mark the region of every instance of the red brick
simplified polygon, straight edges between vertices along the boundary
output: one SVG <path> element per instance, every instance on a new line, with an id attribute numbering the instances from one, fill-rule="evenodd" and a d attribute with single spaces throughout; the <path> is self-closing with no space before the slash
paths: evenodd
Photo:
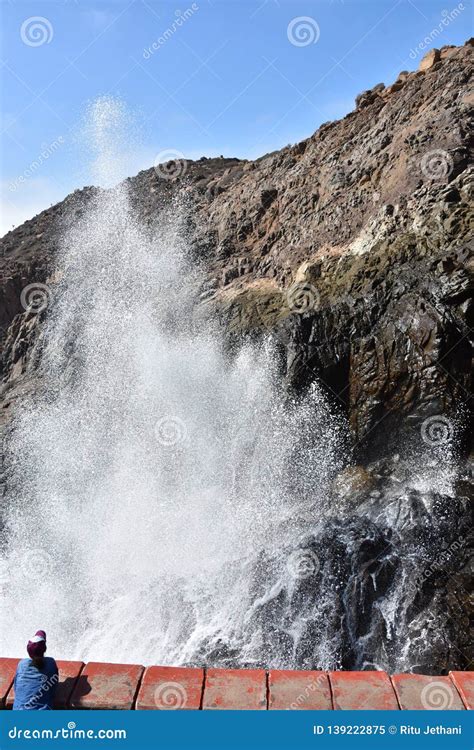
<path id="1" fill-rule="evenodd" d="M 200 709 L 204 679 L 204 670 L 195 668 L 150 666 L 146 669 L 141 684 L 136 703 L 136 710 L 162 710 L 185 709 Z"/>
<path id="2" fill-rule="evenodd" d="M 334 709 L 371 710 L 395 710 L 399 708 L 393 687 L 387 674 L 382 671 L 355 671 L 353 672 L 330 672 L 329 677 L 332 689 Z"/>
<path id="3" fill-rule="evenodd" d="M 392 681 L 401 709 L 406 710 L 462 710 L 464 707 L 449 677 L 412 674 L 398 674 L 392 676 Z"/>
<path id="4" fill-rule="evenodd" d="M 117 709 L 128 710 L 132 708 L 144 668 L 140 665 L 116 664 L 89 662 L 84 668 L 77 682 L 70 700 L 70 708 L 95 709 Z"/>
<path id="5" fill-rule="evenodd" d="M 0 708 L 4 708 L 6 703 L 7 696 L 13 683 L 14 678 L 19 659 L 2 657 L 0 660 Z"/>
<path id="6" fill-rule="evenodd" d="M 214 669 L 208 669 L 206 674 L 203 703 L 203 709 L 245 709 L 266 710 L 266 674 L 264 670 Z"/>
<path id="7" fill-rule="evenodd" d="M 79 676 L 85 663 L 78 661 L 64 661 L 58 660 L 57 663 L 59 674 L 59 683 L 56 692 L 54 707 L 56 709 L 62 709 L 66 708 L 68 701 L 77 682 Z M 14 689 L 12 685 L 6 701 L 7 708 L 12 708 L 14 700 Z"/>
<path id="8" fill-rule="evenodd" d="M 451 671 L 449 674 L 452 681 L 456 687 L 466 708 L 470 710 L 474 710 L 474 672 L 470 671 L 463 672 L 459 671 Z"/>
<path id="9" fill-rule="evenodd" d="M 327 673 L 320 671 L 295 671 L 271 670 L 269 674 L 269 709 L 278 710 L 332 710 L 331 693 Z"/>

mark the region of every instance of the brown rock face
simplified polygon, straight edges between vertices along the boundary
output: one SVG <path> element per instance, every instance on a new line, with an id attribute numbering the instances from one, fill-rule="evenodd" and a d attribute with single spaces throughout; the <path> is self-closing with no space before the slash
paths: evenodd
<path id="1" fill-rule="evenodd" d="M 431 415 L 444 415 L 458 424 L 460 440 L 467 441 L 472 387 L 473 270 L 470 237 L 472 222 L 472 177 L 470 139 L 472 45 L 432 51 L 421 61 L 420 72 L 404 73 L 387 89 L 382 83 L 358 97 L 356 110 L 339 121 L 325 124 L 307 140 L 252 162 L 229 159 L 205 159 L 186 163 L 175 178 L 162 178 L 151 168 L 128 181 L 132 198 L 142 221 L 152 227 L 160 211 L 179 193 L 186 202 L 186 230 L 194 254 L 209 276 L 200 293 L 203 303 L 220 314 L 232 338 L 266 330 L 280 342 L 288 383 L 299 390 L 317 377 L 348 416 L 357 450 L 364 459 L 389 450 L 391 441 L 420 436 L 420 424 Z M 12 404 L 26 390 L 34 389 L 45 309 L 36 314 L 23 309 L 21 293 L 31 283 L 49 283 L 62 223 L 83 212 L 95 189 L 86 188 L 7 234 L 2 241 L 0 326 L 3 334 L 3 421 L 8 421 Z"/>
<path id="2" fill-rule="evenodd" d="M 436 63 L 441 59 L 440 52 L 438 49 L 432 49 L 423 57 L 420 63 L 419 67 L 419 71 L 423 72 L 430 69 Z"/>

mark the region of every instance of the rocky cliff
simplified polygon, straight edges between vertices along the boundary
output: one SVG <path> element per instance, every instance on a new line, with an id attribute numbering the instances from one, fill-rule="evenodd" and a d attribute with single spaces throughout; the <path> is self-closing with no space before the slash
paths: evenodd
<path id="1" fill-rule="evenodd" d="M 357 97 L 355 110 L 340 121 L 325 123 L 309 139 L 254 161 L 221 158 L 176 162 L 142 172 L 127 182 L 141 220 L 152 227 L 159 213 L 178 195 L 186 202 L 185 222 L 194 257 L 204 267 L 207 279 L 200 291 L 201 303 L 221 316 L 231 338 L 265 330 L 278 340 L 288 386 L 300 389 L 317 377 L 349 418 L 356 454 L 368 461 L 389 450 L 392 441 L 410 446 L 429 417 L 443 417 L 436 430 L 455 432 L 458 443 L 464 450 L 468 444 L 472 378 L 473 285 L 470 228 L 472 221 L 472 169 L 470 165 L 472 93 L 469 89 L 473 54 L 472 42 L 429 52 L 417 72 L 402 72 L 391 86 L 378 85 Z M 9 423 L 15 401 L 34 388 L 47 296 L 54 293 L 54 257 L 63 224 L 83 212 L 95 189 L 86 187 L 3 237 L 0 263 L 2 358 L 2 422 Z M 37 301 L 28 299 L 31 285 L 47 284 L 46 293 L 40 286 Z"/>
<path id="2" fill-rule="evenodd" d="M 16 406 L 29 394 L 36 394 L 36 402 L 57 407 L 62 392 L 72 391 L 58 408 L 28 412 L 29 426 L 8 459 L 8 497 L 0 509 L 0 526 L 8 515 L 9 530 L 0 543 L 13 546 L 12 594 L 5 609 L 13 622 L 25 616 L 31 571 L 46 566 L 49 587 L 60 592 L 74 591 L 62 617 L 68 648 L 74 623 L 96 625 L 94 649 L 109 647 L 109 625 L 122 621 L 121 642 L 128 659 L 136 641 L 136 612 L 145 609 L 154 633 L 159 618 L 173 625 L 155 640 L 194 665 L 321 669 L 381 669 L 439 674 L 470 664 L 468 545 L 473 464 L 450 459 L 468 456 L 471 418 L 473 306 L 471 120 L 473 98 L 469 86 L 474 48 L 470 44 L 431 51 L 415 73 L 403 72 L 392 86 L 378 85 L 356 98 L 356 109 L 340 121 L 326 124 L 307 140 L 252 162 L 221 158 L 169 162 L 127 180 L 129 190 L 97 197 L 97 188 L 80 190 L 8 234 L 2 241 L 0 323 L 3 347 L 0 421 L 8 434 Z M 180 485 L 173 496 L 173 472 L 188 479 L 194 466 L 199 498 L 208 465 L 149 449 L 156 428 L 146 391 L 132 420 L 126 418 L 143 361 L 122 343 L 140 333 L 139 313 L 177 283 L 166 263 L 155 276 L 139 256 L 145 240 L 147 260 L 162 242 L 164 218 L 171 211 L 179 219 L 192 259 L 203 272 L 185 280 L 191 295 L 170 295 L 167 310 L 183 307 L 173 324 L 187 328 L 188 312 L 211 315 L 224 327 L 230 352 L 246 337 L 273 336 L 280 357 L 282 378 L 290 395 L 302 394 L 314 379 L 324 385 L 338 425 L 347 418 L 354 453 L 341 472 L 312 398 L 288 400 L 306 409 L 307 422 L 295 417 L 296 429 L 270 429 L 277 442 L 292 437 L 289 489 L 282 506 L 275 506 L 265 469 L 276 443 L 263 442 L 251 497 L 251 524 L 243 526 L 245 540 L 264 515 L 295 532 L 287 541 L 283 533 L 273 546 L 254 544 L 248 560 L 232 561 L 216 573 L 197 576 L 193 561 L 190 580 L 169 576 L 153 534 L 144 545 L 154 574 L 143 581 L 132 565 L 146 525 L 161 530 L 160 504 L 163 497 L 175 512 L 170 526 L 174 549 L 196 545 L 198 523 L 213 526 L 216 507 L 235 517 L 248 482 L 254 483 L 247 450 L 230 462 L 233 480 L 210 473 L 217 497 L 210 523 L 191 486 L 189 523 Z M 115 240 L 133 229 L 128 200 L 111 200 L 106 212 L 86 214 L 83 231 L 75 235 L 72 266 L 79 260 L 80 273 L 69 270 L 67 302 L 58 290 L 62 269 L 56 262 L 63 232 L 91 207 L 126 191 L 144 228 L 135 244 Z M 128 621 L 107 606 L 117 593 L 98 579 L 102 549 L 115 550 L 123 597 L 130 605 Z M 93 307 L 93 365 L 89 379 L 81 378 L 81 313 L 90 311 L 90 285 L 105 304 Z M 46 336 L 45 322 L 54 296 L 67 310 L 67 325 L 47 337 L 61 376 L 39 366 Z M 150 490 L 150 503 L 135 504 L 136 474 L 149 465 L 168 479 L 160 497 Z M 142 445 L 142 464 L 133 455 L 129 485 L 117 471 L 123 442 Z M 188 581 L 206 586 L 197 596 L 212 604 L 208 621 L 188 598 Z M 194 357 L 180 340 L 178 364 L 170 377 Z M 118 388 L 114 379 L 130 362 L 137 366 Z M 325 461 L 329 466 L 323 507 L 316 491 L 322 483 Z M 144 346 L 154 337 L 156 319 L 151 318 Z M 212 540 L 230 526 L 224 514 Z M 43 509 L 44 519 L 28 511 L 28 502 Z M 113 479 L 104 492 L 96 475 Z M 135 316 L 122 314 L 132 296 Z M 268 418 L 265 410 L 255 416 L 259 428 Z M 203 366 L 211 391 L 218 384 Z M 18 555 L 25 546 L 25 577 Z M 128 324 L 127 337 L 119 338 L 122 323 Z M 98 411 L 97 429 L 86 432 Z M 77 523 L 78 535 L 63 533 Z M 194 438 L 191 447 L 207 458 Z M 239 414 L 252 412 L 245 400 Z M 92 600 L 90 583 L 100 583 Z M 52 376 L 39 387 L 44 370 Z"/>

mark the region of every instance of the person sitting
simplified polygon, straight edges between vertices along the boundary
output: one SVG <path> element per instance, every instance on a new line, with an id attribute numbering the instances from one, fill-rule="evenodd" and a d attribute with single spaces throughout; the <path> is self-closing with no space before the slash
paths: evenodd
<path id="1" fill-rule="evenodd" d="M 57 686 L 59 680 L 58 668 L 54 658 L 44 656 L 46 649 L 46 633 L 42 630 L 38 630 L 28 643 L 27 648 L 29 658 L 22 659 L 18 664 L 14 680 L 14 689 L 15 693 L 13 710 L 52 710 Z"/>

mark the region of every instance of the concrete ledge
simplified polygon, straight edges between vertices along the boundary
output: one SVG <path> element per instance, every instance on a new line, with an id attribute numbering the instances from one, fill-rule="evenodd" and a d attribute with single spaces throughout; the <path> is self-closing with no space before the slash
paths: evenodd
<path id="1" fill-rule="evenodd" d="M 209 669 L 206 673 L 203 702 L 203 709 L 236 709 L 265 710 L 267 706 L 266 672 L 262 670 L 220 669 Z"/>
<path id="2" fill-rule="evenodd" d="M 89 662 L 84 668 L 74 688 L 69 704 L 69 708 L 87 709 L 131 710 L 134 706 L 134 702 L 138 692 L 144 669 L 141 665 L 110 664 L 93 662 Z"/>
<path id="3" fill-rule="evenodd" d="M 461 710 L 474 708 L 474 672 L 450 672 L 449 676 L 434 676 L 407 674 L 398 674 L 390 677 L 383 671 L 339 672 L 244 669 L 214 669 L 150 666 L 145 670 L 142 665 L 112 664 L 94 662 L 58 661 L 60 680 L 54 708 L 135 710 L 214 710 L 218 709 L 287 710 L 334 710 L 354 709 L 365 710 L 384 709 Z M 0 709 L 11 708 L 14 696 L 13 681 L 19 659 L 11 658 L 0 658 Z"/>
<path id="4" fill-rule="evenodd" d="M 334 709 L 353 710 L 397 710 L 399 706 L 390 678 L 384 671 L 355 671 L 353 672 L 330 672 L 329 677 L 332 689 Z"/>
<path id="5" fill-rule="evenodd" d="M 398 674 L 391 677 L 401 710 L 463 710 L 464 706 L 456 689 L 449 677 L 442 676 L 436 677 L 413 674 Z"/>
<path id="6" fill-rule="evenodd" d="M 0 707 L 5 708 L 7 701 L 7 697 L 12 687 L 17 665 L 20 659 L 10 658 L 0 658 Z"/>
<path id="7" fill-rule="evenodd" d="M 273 710 L 331 710 L 333 706 L 330 687 L 327 673 L 320 671 L 295 671 L 271 670 L 268 676 L 268 692 L 269 700 L 268 709 Z"/>
<path id="8" fill-rule="evenodd" d="M 143 678 L 139 691 L 136 703 L 136 710 L 165 710 L 200 709 L 204 684 L 204 669 L 150 666 L 146 669 Z"/>
<path id="9" fill-rule="evenodd" d="M 474 710 L 474 672 L 469 672 L 451 671 L 449 675 L 453 683 L 457 689 L 460 695 L 466 709 L 470 710 Z"/>

